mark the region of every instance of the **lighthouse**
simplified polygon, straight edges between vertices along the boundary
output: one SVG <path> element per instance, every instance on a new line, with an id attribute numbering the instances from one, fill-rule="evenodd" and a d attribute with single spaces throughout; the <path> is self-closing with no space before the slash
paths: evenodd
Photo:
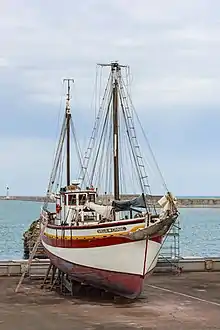
<path id="1" fill-rule="evenodd" d="M 9 187 L 7 185 L 6 190 L 6 199 L 9 199 Z"/>

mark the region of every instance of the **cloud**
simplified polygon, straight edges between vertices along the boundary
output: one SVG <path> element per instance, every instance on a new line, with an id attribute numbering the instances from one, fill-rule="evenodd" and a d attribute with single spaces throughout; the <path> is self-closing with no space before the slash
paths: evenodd
<path id="1" fill-rule="evenodd" d="M 141 106 L 145 103 L 157 105 L 155 97 L 160 95 L 159 99 L 166 102 L 168 94 L 175 93 L 177 99 L 174 104 L 182 101 L 190 103 L 192 98 L 200 102 L 197 95 L 187 95 L 191 85 L 198 94 L 201 86 L 200 79 L 208 79 L 210 85 L 215 85 L 216 66 L 207 65 L 211 58 L 218 58 L 213 53 L 219 33 L 219 27 L 213 23 L 209 26 L 211 14 L 207 15 L 207 9 L 211 9 L 207 1 L 203 3 L 195 1 L 193 6 L 190 1 L 186 1 L 184 5 L 169 1 L 157 1 L 153 4 L 140 1 L 136 3 L 121 1 L 105 2 L 104 6 L 101 1 L 88 1 L 76 5 L 68 1 L 67 8 L 57 1 L 53 2 L 52 10 L 50 1 L 46 3 L 40 1 L 36 4 L 31 6 L 25 1 L 16 12 L 11 11 L 14 1 L 4 2 L 6 12 L 2 11 L 1 27 L 7 31 L 2 38 L 4 43 L 3 52 L 11 64 L 15 69 L 20 71 L 19 81 L 29 87 L 27 91 L 30 96 L 40 98 L 44 102 L 47 97 L 53 104 L 59 94 L 59 83 L 62 77 L 70 74 L 74 76 L 78 87 L 80 97 L 87 92 L 91 93 L 94 77 L 94 67 L 96 62 L 101 61 L 107 62 L 118 59 L 122 62 L 130 64 L 133 72 L 135 84 L 134 98 L 137 92 L 136 103 Z M 151 87 L 149 92 L 153 95 L 152 100 L 149 94 L 143 94 L 143 85 Z M 198 17 L 205 19 L 204 14 L 208 16 L 205 22 Z"/>
<path id="2" fill-rule="evenodd" d="M 218 1 L 199 0 L 178 2 L 174 0 L 163 0 L 150 1 L 138 0 L 134 2 L 130 0 L 94 1 L 75 2 L 68 0 L 64 3 L 57 0 L 30 2 L 26 0 L 20 0 L 18 6 L 15 0 L 2 0 L 0 4 L 0 40 L 1 44 L 0 67 L 0 137 L 4 144 L 4 156 L 10 164 L 10 170 L 18 175 L 13 184 L 18 192 L 21 187 L 19 177 L 27 183 L 32 176 L 34 183 L 30 191 L 42 191 L 46 175 L 39 171 L 37 180 L 33 167 L 20 160 L 15 166 L 15 159 L 10 154 L 12 149 L 16 150 L 19 143 L 23 145 L 22 154 L 28 153 L 37 163 L 43 152 L 45 165 L 38 166 L 50 167 L 46 160 L 55 141 L 57 126 L 57 119 L 65 103 L 61 96 L 64 92 L 61 82 L 64 77 L 73 77 L 75 80 L 72 103 L 74 116 L 80 141 L 88 139 L 91 133 L 94 114 L 91 108 L 96 70 L 95 66 L 97 62 L 107 62 L 118 60 L 123 64 L 130 64 L 132 76 L 131 82 L 133 102 L 140 115 L 141 121 L 147 130 L 153 145 L 170 182 L 178 193 L 187 194 L 199 191 L 204 173 L 200 170 L 193 170 L 195 181 L 192 185 L 191 170 L 203 166 L 205 172 L 205 163 L 201 161 L 205 154 L 211 150 L 211 156 L 208 168 L 216 167 L 220 159 L 214 155 L 217 137 L 213 132 L 219 119 L 218 111 L 220 102 L 218 83 L 220 76 L 220 51 L 218 15 L 220 5 Z M 177 166 L 185 165 L 186 179 L 184 189 L 176 185 L 180 174 L 172 169 L 177 159 Z M 199 136 L 196 146 L 199 153 L 196 157 L 192 156 L 192 142 L 195 136 Z M 207 191 L 219 190 L 215 182 L 209 184 L 207 179 Z M 164 149 L 169 151 L 168 160 L 164 161 Z M 0 172 L 7 171 L 6 165 L 0 165 Z M 178 143 L 182 148 L 177 148 Z"/>

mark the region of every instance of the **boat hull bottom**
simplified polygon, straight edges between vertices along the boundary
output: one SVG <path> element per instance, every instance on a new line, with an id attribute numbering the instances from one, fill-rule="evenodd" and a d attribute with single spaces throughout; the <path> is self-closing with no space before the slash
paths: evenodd
<path id="1" fill-rule="evenodd" d="M 139 275 L 122 273 L 97 269 L 75 264 L 62 259 L 53 254 L 46 250 L 46 252 L 53 265 L 59 269 L 63 272 L 68 275 L 69 278 L 75 281 L 96 287 L 97 288 L 106 290 L 115 294 L 126 298 L 133 299 L 137 298 L 141 293 L 143 288 L 144 280 L 146 276 L 150 275 L 151 271 L 144 276 Z"/>

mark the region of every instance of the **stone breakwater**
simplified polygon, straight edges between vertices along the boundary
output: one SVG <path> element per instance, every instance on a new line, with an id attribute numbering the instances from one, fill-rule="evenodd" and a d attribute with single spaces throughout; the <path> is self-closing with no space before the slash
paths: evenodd
<path id="1" fill-rule="evenodd" d="M 182 198 L 183 199 L 178 199 L 178 207 L 183 207 L 190 208 L 194 207 L 197 208 L 202 207 L 211 208 L 220 207 L 220 198 L 198 198 L 193 198 L 189 199 L 189 198 L 184 199 Z"/>
<path id="2" fill-rule="evenodd" d="M 188 198 L 180 197 L 182 198 L 177 198 L 178 206 L 180 208 L 193 208 L 191 207 L 200 208 L 198 207 L 211 208 L 220 207 L 220 196 L 219 198 L 207 197 L 202 198 L 194 197 Z M 46 199 L 46 197 L 40 196 L 9 196 L 11 197 L 7 198 L 4 196 L 0 196 L 0 200 L 14 200 L 27 201 L 44 202 Z M 98 200 L 102 201 L 107 202 L 112 199 L 112 196 L 100 196 L 99 195 Z M 133 195 L 129 194 L 131 195 L 122 195 L 121 199 L 129 199 L 139 196 L 137 195 Z M 152 196 L 152 201 L 156 203 L 162 196 Z M 48 202 L 53 202 L 52 200 Z"/>

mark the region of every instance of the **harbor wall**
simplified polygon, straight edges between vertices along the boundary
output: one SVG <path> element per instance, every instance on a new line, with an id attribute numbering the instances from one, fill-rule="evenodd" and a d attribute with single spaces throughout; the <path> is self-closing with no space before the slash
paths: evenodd
<path id="1" fill-rule="evenodd" d="M 220 271 L 220 258 L 187 258 L 180 259 L 177 266 L 182 268 L 182 272 L 205 272 Z M 21 276 L 27 265 L 28 261 L 26 260 L 10 260 L 8 261 L 0 261 L 0 276 Z M 29 272 L 29 277 L 37 277 L 39 278 L 44 277 L 49 266 L 49 259 L 39 260 L 34 259 L 31 264 Z M 162 261 L 157 264 L 155 269 L 155 273 L 172 272 L 173 270 L 170 263 Z"/>
<path id="2" fill-rule="evenodd" d="M 192 207 L 198 208 L 202 207 L 207 208 L 216 208 L 220 207 L 220 197 L 212 198 L 214 197 L 198 197 L 186 197 L 180 197 L 182 198 L 177 198 L 178 207 L 181 208 L 194 208 Z M 41 202 L 41 203 L 45 201 L 46 197 L 40 196 L 9 196 L 11 197 L 7 198 L 4 196 L 0 196 L 0 200 L 11 200 L 30 201 Z M 139 196 L 137 195 L 123 195 L 122 194 L 121 199 L 129 199 Z M 110 196 L 99 196 L 98 199 L 103 200 L 107 200 L 113 198 Z M 152 201 L 156 203 L 162 196 L 152 196 Z M 52 199 L 51 202 L 53 202 Z"/>

